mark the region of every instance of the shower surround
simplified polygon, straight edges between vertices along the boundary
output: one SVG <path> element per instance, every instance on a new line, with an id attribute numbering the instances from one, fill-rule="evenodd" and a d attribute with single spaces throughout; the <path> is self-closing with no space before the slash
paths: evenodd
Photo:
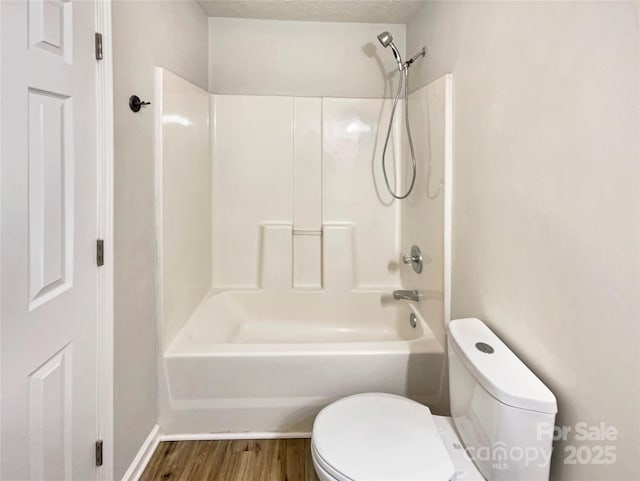
<path id="1" fill-rule="evenodd" d="M 308 433 L 315 414 L 327 403 L 343 396 L 365 391 L 391 392 L 417 399 L 435 408 L 446 405 L 446 381 L 443 376 L 444 319 L 447 314 L 445 213 L 447 195 L 445 165 L 450 154 L 451 78 L 443 78 L 412 94 L 410 102 L 419 173 L 416 191 L 404 202 L 394 201 L 386 191 L 379 161 L 391 104 L 389 99 L 327 98 L 271 96 L 211 95 L 158 67 L 156 98 L 161 101 L 157 116 L 157 202 L 159 285 L 158 320 L 163 355 L 160 361 L 160 424 L 166 434 L 266 432 Z M 407 179 L 406 165 L 398 162 L 407 146 L 399 142 L 402 123 L 395 121 L 390 161 L 403 186 Z M 401 263 L 401 256 L 413 244 L 419 244 L 425 256 L 425 271 L 419 276 Z M 419 289 L 425 297 L 418 303 L 391 300 L 392 290 Z M 409 323 L 410 313 L 418 320 L 415 329 Z"/>

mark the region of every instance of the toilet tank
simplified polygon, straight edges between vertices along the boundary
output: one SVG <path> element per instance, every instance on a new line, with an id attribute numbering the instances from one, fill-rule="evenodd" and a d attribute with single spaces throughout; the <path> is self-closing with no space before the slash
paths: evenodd
<path id="1" fill-rule="evenodd" d="M 487 481 L 548 481 L 554 424 L 557 407 L 555 396 L 486 325 L 476 318 L 452 320 L 448 326 L 448 349 L 451 414 L 456 428 L 466 451 Z"/>

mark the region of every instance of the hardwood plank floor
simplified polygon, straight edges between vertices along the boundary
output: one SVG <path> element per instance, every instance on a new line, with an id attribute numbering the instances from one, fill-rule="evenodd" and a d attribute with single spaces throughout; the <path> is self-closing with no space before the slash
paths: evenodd
<path id="1" fill-rule="evenodd" d="M 319 481 L 315 473 L 311 458 L 309 439 L 279 439 L 275 440 L 193 441 L 163 442 L 159 444 L 143 474 L 139 481 Z"/>

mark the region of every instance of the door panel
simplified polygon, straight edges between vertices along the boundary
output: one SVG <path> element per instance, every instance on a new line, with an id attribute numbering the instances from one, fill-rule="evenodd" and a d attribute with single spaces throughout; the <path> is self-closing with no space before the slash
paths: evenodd
<path id="1" fill-rule="evenodd" d="M 62 480 L 71 479 L 72 454 L 71 441 L 72 427 L 71 423 L 72 409 L 72 346 L 69 344 L 29 375 L 29 426 L 30 476 L 32 480 Z"/>
<path id="2" fill-rule="evenodd" d="M 73 166 L 72 148 L 73 144 L 72 104 L 70 98 L 48 92 L 30 90 L 28 94 L 29 113 L 28 132 L 29 171 L 28 175 L 29 203 L 28 221 L 29 233 L 29 265 L 30 311 L 62 293 L 71 286 L 73 271 Z"/>
<path id="3" fill-rule="evenodd" d="M 0 303 L 1 455 L 0 478 L 12 480 L 96 480 L 94 447 L 97 436 L 97 346 L 98 268 L 95 262 L 95 245 L 97 234 L 96 77 L 96 62 L 94 54 L 95 0 L 1 0 L 0 5 L 0 104 L 0 248 L 1 252 Z"/>

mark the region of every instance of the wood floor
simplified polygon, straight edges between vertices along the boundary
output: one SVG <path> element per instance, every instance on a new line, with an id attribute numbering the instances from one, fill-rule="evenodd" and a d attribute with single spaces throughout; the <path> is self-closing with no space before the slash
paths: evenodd
<path id="1" fill-rule="evenodd" d="M 143 474 L 139 481 L 318 481 L 311 460 L 309 439 L 278 439 L 274 440 L 195 441 L 163 442 L 159 444 Z"/>

